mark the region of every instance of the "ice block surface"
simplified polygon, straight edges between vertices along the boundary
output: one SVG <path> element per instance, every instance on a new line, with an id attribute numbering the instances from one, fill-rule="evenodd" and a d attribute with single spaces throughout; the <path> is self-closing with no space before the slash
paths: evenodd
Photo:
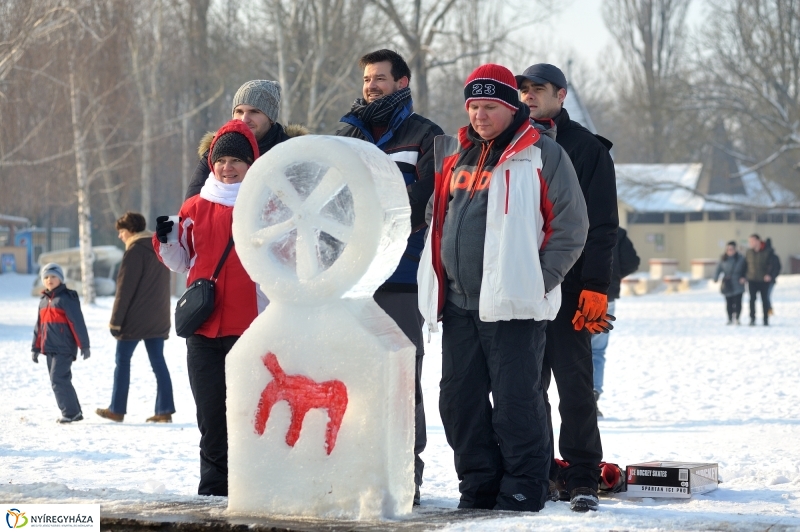
<path id="1" fill-rule="evenodd" d="M 398 265 L 410 232 L 410 209 L 404 181 L 395 163 L 372 144 L 350 138 L 305 136 L 281 143 L 255 162 L 243 182 L 234 211 L 234 236 L 237 253 L 251 277 L 260 284 L 271 303 L 236 343 L 226 359 L 227 407 L 229 454 L 229 511 L 240 513 L 358 519 L 398 518 L 411 513 L 413 490 L 414 346 L 371 297 Z"/>

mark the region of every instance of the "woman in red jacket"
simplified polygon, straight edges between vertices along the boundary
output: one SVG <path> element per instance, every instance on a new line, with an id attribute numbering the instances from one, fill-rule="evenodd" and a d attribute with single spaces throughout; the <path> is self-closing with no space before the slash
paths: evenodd
<path id="1" fill-rule="evenodd" d="M 198 494 L 224 496 L 228 495 L 225 357 L 239 337 L 268 302 L 244 269 L 233 246 L 216 280 L 213 314 L 187 339 L 187 366 L 191 388 L 196 403 L 198 427 L 201 433 L 200 448 L 201 473 Z M 189 198 L 180 209 L 178 228 L 166 217 L 159 217 L 153 244 L 162 262 L 175 272 L 188 272 L 187 286 L 199 278 L 210 279 L 232 237 L 232 214 L 239 187 L 250 166 L 259 155 L 257 142 L 249 128 L 241 120 L 230 120 L 211 138 L 208 150 L 208 162 L 212 171 L 198 195 Z M 167 243 L 167 235 L 174 230 L 178 232 L 178 242 Z"/>

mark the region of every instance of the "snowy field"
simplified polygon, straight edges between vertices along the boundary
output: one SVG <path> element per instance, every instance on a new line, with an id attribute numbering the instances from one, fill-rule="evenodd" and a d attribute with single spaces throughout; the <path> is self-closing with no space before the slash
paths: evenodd
<path id="1" fill-rule="evenodd" d="M 774 294 L 775 315 L 771 327 L 725 326 L 724 301 L 715 284 L 701 285 L 686 293 L 622 298 L 617 304 L 617 321 L 607 354 L 605 390 L 600 406 L 606 416 L 600 423 L 606 461 L 624 465 L 651 460 L 718 462 L 723 482 L 717 491 L 687 499 L 601 498 L 600 511 L 586 515 L 570 513 L 567 503 L 549 503 L 541 513 L 453 524 L 449 530 L 800 530 L 800 276 L 780 276 Z M 224 503 L 194 496 L 198 479 L 198 434 L 186 370 L 184 340 L 173 336 L 166 342 L 166 357 L 173 381 L 177 411 L 174 424 L 150 425 L 143 421 L 154 412 L 155 381 L 142 344 L 133 358 L 130 398 L 125 423 L 118 424 L 96 417 L 94 410 L 109 405 L 113 378 L 115 341 L 107 329 L 113 299 L 100 297 L 96 305 L 84 308 L 92 344 L 92 358 L 73 364 L 73 379 L 86 420 L 65 427 L 54 422 L 59 415 L 43 363 L 31 363 L 30 346 L 38 299 L 28 296 L 34 276 L 0 274 L 0 365 L 5 368 L 0 415 L 0 502 L 100 502 L 104 512 L 141 503 L 183 502 L 224 507 Z M 437 410 L 441 343 L 436 335 L 427 347 L 423 382 L 427 412 L 429 443 L 423 457 L 427 464 L 421 493 L 423 506 L 456 507 L 458 500 L 457 481 Z"/>

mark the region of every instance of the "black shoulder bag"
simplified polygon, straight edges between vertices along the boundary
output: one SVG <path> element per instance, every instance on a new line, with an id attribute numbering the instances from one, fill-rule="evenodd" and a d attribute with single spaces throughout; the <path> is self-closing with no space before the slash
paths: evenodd
<path id="1" fill-rule="evenodd" d="M 211 279 L 197 279 L 188 287 L 177 303 L 175 310 L 175 327 L 177 336 L 188 338 L 207 320 L 214 310 L 215 284 L 222 267 L 234 243 L 232 236 L 213 274 Z"/>

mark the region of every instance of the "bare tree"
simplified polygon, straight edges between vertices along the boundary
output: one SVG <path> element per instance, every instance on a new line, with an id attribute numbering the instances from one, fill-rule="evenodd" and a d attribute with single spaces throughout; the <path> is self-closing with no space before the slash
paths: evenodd
<path id="1" fill-rule="evenodd" d="M 629 113 L 635 116 L 635 124 L 641 124 L 645 130 L 634 136 L 639 139 L 646 139 L 647 149 L 641 157 L 643 162 L 659 163 L 666 162 L 671 150 L 671 137 L 677 133 L 676 108 L 680 102 L 680 94 L 689 94 L 681 89 L 681 61 L 684 57 L 684 45 L 686 36 L 685 19 L 690 0 L 605 0 L 603 15 L 606 26 L 615 38 L 622 53 L 623 61 L 627 71 L 626 84 L 617 96 L 622 96 Z"/>
<path id="2" fill-rule="evenodd" d="M 429 1 L 417 0 L 399 3 L 394 0 L 371 0 L 389 19 L 402 39 L 408 54 L 406 58 L 414 78 L 415 108 L 422 115 L 428 115 L 430 98 L 428 80 L 428 73 L 430 66 L 429 56 L 435 40 L 444 31 L 448 16 L 455 13 L 460 0 L 433 0 Z"/>
<path id="3" fill-rule="evenodd" d="M 263 62 L 268 76 L 278 80 L 282 88 L 281 119 L 284 123 L 302 122 L 312 130 L 329 130 L 345 112 L 347 102 L 353 99 L 360 82 L 356 75 L 357 59 L 375 42 L 380 30 L 380 23 L 369 17 L 370 10 L 368 0 L 265 0 L 263 5 L 266 18 L 274 31 L 274 55 L 278 63 Z"/>
<path id="4" fill-rule="evenodd" d="M 713 51 L 706 61 L 699 96 L 700 104 L 709 106 L 725 119 L 736 140 L 737 149 L 734 155 L 747 165 L 745 172 L 758 171 L 800 195 L 800 87 L 800 3 L 795 0 L 732 0 L 716 7 L 710 19 L 714 21 L 704 44 Z"/>
<path id="5" fill-rule="evenodd" d="M 128 40 L 131 62 L 131 72 L 139 99 L 142 117 L 141 156 L 141 187 L 140 212 L 146 220 L 151 220 L 151 203 L 153 191 L 153 148 L 155 123 L 157 116 L 160 84 L 158 79 L 162 50 L 162 24 L 163 16 L 162 1 L 156 0 L 153 9 L 143 10 L 138 26 Z M 147 59 L 142 58 L 144 50 L 147 54 Z"/>

